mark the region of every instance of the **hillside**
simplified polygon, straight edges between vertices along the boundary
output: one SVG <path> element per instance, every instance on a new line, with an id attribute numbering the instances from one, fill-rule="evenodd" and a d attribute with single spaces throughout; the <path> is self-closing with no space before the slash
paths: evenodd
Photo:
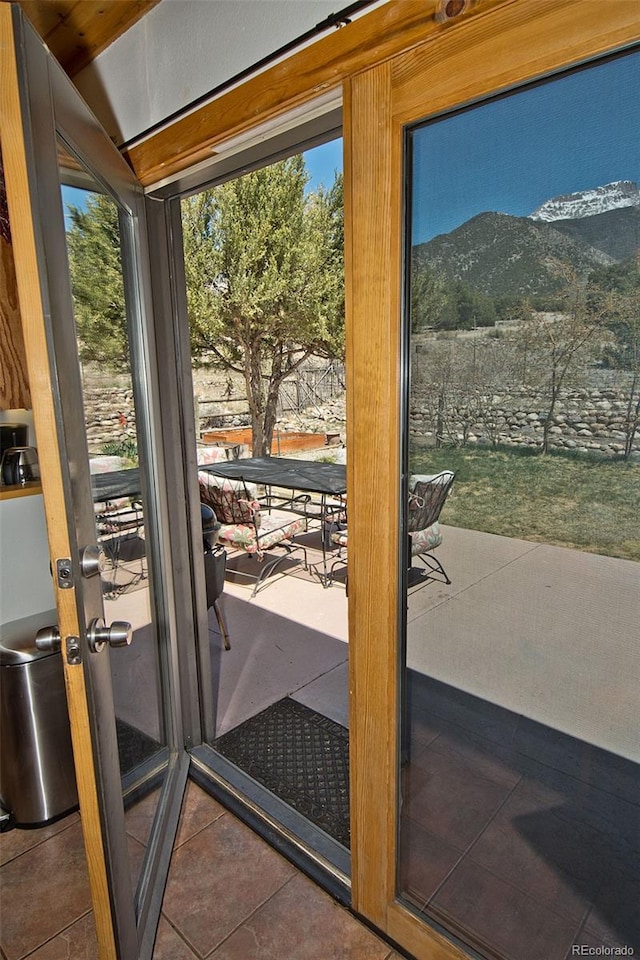
<path id="1" fill-rule="evenodd" d="M 555 292 L 561 285 L 553 266 L 556 261 L 568 264 L 584 277 L 595 267 L 613 263 L 617 259 L 584 241 L 579 234 L 573 235 L 567 227 L 558 230 L 558 224 L 490 212 L 476 216 L 448 234 L 441 235 L 415 248 L 415 262 L 450 280 L 459 280 L 473 289 L 492 296 L 528 297 L 545 295 Z"/>

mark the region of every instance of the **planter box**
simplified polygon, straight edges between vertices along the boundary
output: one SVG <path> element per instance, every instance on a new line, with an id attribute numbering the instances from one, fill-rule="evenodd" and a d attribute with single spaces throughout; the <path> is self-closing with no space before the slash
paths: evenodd
<path id="1" fill-rule="evenodd" d="M 310 433 L 290 431 L 282 432 L 274 433 L 272 445 L 272 455 L 283 455 L 287 453 L 321 448 L 327 445 L 327 435 L 323 433 Z M 250 448 L 252 443 L 252 433 L 251 428 L 236 428 L 232 429 L 219 429 L 207 431 L 202 434 L 202 441 L 208 444 L 224 443 L 243 444 Z"/>

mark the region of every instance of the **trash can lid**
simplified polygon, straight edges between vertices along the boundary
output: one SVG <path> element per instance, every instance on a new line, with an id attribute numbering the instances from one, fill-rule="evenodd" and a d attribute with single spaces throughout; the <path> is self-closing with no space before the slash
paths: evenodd
<path id="1" fill-rule="evenodd" d="M 57 610 L 54 609 L 5 623 L 0 626 L 0 666 L 9 666 L 27 663 L 50 656 L 55 655 L 55 651 L 39 651 L 35 644 L 35 638 L 37 633 L 42 627 L 57 625 Z"/>

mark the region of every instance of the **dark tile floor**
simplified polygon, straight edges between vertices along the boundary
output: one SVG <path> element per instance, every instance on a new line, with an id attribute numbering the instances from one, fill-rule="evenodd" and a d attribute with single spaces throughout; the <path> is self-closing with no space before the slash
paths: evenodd
<path id="1" fill-rule="evenodd" d="M 188 784 L 168 881 L 153 960 L 373 960 L 400 960 L 398 954 L 196 785 Z M 78 814 L 74 814 L 57 823 L 38 830 L 13 830 L 0 836 L 0 953 L 3 960 L 96 960 L 97 952 Z M 155 805 L 151 797 L 128 816 L 127 824 L 134 855 L 143 849 Z"/>
<path id="2" fill-rule="evenodd" d="M 517 960 L 565 960 L 576 946 L 640 949 L 640 779 L 638 765 L 423 676 L 413 676 L 410 687 L 408 760 L 404 767 L 401 854 L 401 882 L 405 895 L 424 915 L 433 917 L 487 955 Z"/>

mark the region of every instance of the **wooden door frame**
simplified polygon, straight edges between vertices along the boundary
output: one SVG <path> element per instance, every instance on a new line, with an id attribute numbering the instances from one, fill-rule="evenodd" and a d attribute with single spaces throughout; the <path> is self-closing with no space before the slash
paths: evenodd
<path id="1" fill-rule="evenodd" d="M 347 463 L 350 538 L 349 605 L 351 755 L 352 907 L 416 956 L 441 960 L 466 956 L 449 939 L 424 924 L 396 899 L 398 806 L 399 608 L 401 451 L 402 341 L 404 125 L 591 59 L 636 41 L 640 34 L 636 1 L 568 0 L 479 0 L 465 5 L 462 15 L 444 23 L 439 18 L 446 0 L 395 0 L 222 96 L 127 151 L 127 158 L 148 190 L 171 192 L 165 181 L 224 150 L 225 141 L 283 116 L 331 89 L 343 88 L 348 456 Z"/>
<path id="2" fill-rule="evenodd" d="M 160 308 L 162 293 L 153 290 L 147 246 L 146 205 L 140 184 L 16 5 L 0 4 L 0 118 L 9 212 L 15 253 L 16 272 L 38 448 L 69 714 L 86 858 L 101 960 L 151 956 L 189 765 L 177 692 L 179 603 L 191 614 L 191 586 L 185 510 L 176 486 L 169 495 L 166 473 L 170 465 L 178 475 L 182 468 L 179 451 L 163 440 L 163 430 L 171 436 L 179 413 L 161 408 L 163 380 L 175 380 L 171 314 Z M 134 897 L 126 833 L 109 652 L 90 653 L 86 624 L 104 611 L 101 579 L 82 574 L 79 554 L 85 545 L 95 545 L 95 518 L 91 490 L 81 384 L 63 220 L 58 147 L 60 137 L 120 201 L 123 211 L 123 273 L 129 311 L 132 357 L 138 358 L 133 379 L 139 435 L 147 456 L 143 484 L 148 562 L 157 573 L 153 590 L 154 612 L 165 642 L 158 644 L 167 739 L 166 769 L 146 854 Z M 77 638 L 80 655 L 70 664 L 66 654 L 66 638 Z M 68 559 L 70 575 L 59 585 L 55 572 L 59 560 Z M 162 219 L 155 223 L 157 247 L 167 243 Z M 152 292 L 158 300 L 155 324 L 151 323 Z M 163 333 L 164 355 L 157 350 L 155 332 Z M 163 576 L 169 556 L 178 574 Z M 189 736 L 198 736 L 193 707 Z M 183 628 L 179 633 L 185 644 L 190 637 Z"/>
<path id="3" fill-rule="evenodd" d="M 58 394 L 50 366 L 46 316 L 42 296 L 37 248 L 40 242 L 34 225 L 38 223 L 37 202 L 33 195 L 27 172 L 29 162 L 25 147 L 25 135 L 19 85 L 19 71 L 14 39 L 13 12 L 9 4 L 1 3 L 0 11 L 0 122 L 8 204 L 16 266 L 16 276 L 39 457 L 50 555 L 52 559 L 70 557 L 73 553 L 70 531 L 66 522 L 60 520 L 67 516 L 65 483 L 58 444 L 58 429 L 53 398 Z M 117 956 L 106 868 L 106 854 L 102 831 L 85 676 L 81 665 L 71 666 L 63 655 L 64 672 L 85 851 L 98 942 L 101 960 L 114 960 Z M 55 577 L 53 584 L 60 637 L 80 636 L 81 627 L 75 586 L 60 590 Z"/>
<path id="4" fill-rule="evenodd" d="M 353 907 L 415 956 L 437 960 L 465 956 L 451 941 L 427 926 L 398 900 L 396 879 L 399 815 L 400 618 L 398 585 L 401 560 L 400 515 L 403 368 L 402 331 L 404 167 L 403 160 L 405 126 L 637 43 L 640 38 L 640 15 L 634 2 L 517 0 L 450 23 L 441 36 L 364 71 L 345 82 L 344 113 L 345 163 L 345 250 L 347 278 L 347 347 L 350 648 L 352 899 Z M 465 175 L 463 157 L 459 176 Z"/>

